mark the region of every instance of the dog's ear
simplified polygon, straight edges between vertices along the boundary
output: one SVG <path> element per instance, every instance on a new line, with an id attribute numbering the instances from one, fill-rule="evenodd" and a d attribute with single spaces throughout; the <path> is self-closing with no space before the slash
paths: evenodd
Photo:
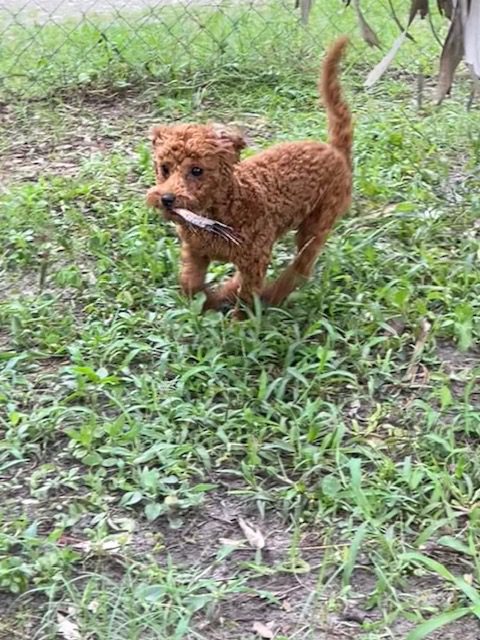
<path id="1" fill-rule="evenodd" d="M 240 129 L 235 127 L 229 127 L 219 124 L 213 124 L 212 127 L 220 143 L 232 148 L 238 156 L 243 149 L 246 148 L 247 144 L 246 138 Z"/>
<path id="2" fill-rule="evenodd" d="M 162 125 L 156 125 L 151 128 L 150 133 L 150 139 L 153 145 L 157 142 L 161 142 L 164 139 L 166 131 L 166 127 Z"/>

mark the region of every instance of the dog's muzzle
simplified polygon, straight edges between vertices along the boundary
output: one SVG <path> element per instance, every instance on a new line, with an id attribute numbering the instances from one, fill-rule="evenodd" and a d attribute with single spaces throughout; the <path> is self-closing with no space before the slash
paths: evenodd
<path id="1" fill-rule="evenodd" d="M 159 207 L 160 205 L 160 195 L 156 187 L 152 187 L 147 191 L 146 198 L 146 202 L 148 206 L 153 207 Z"/>
<path id="2" fill-rule="evenodd" d="M 147 191 L 146 200 L 147 205 L 161 210 L 165 216 L 170 220 L 170 214 L 176 201 L 176 195 L 168 193 L 163 195 L 159 193 L 157 187 L 152 187 Z"/>
<path id="3" fill-rule="evenodd" d="M 167 210 L 171 210 L 173 207 L 176 201 L 176 197 L 174 194 L 170 193 L 165 193 L 167 194 L 163 194 L 160 198 L 161 203 Z"/>

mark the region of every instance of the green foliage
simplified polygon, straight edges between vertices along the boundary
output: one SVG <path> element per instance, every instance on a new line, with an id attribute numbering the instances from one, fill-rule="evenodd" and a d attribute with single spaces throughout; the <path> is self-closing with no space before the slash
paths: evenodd
<path id="1" fill-rule="evenodd" d="M 386 83 L 387 95 L 348 92 L 356 118 L 354 206 L 331 236 L 312 280 L 281 309 L 258 310 L 242 325 L 219 314 L 198 315 L 199 300 L 188 303 L 177 293 L 178 244 L 169 227 L 143 205 L 143 194 L 152 177 L 146 137 L 126 119 L 102 125 L 122 139 L 120 145 L 101 154 L 77 157 L 74 175 L 45 175 L 36 181 L 11 181 L 0 197 L 0 346 L 0 476 L 1 480 L 0 589 L 22 596 L 29 612 L 37 611 L 42 638 L 56 638 L 59 615 L 69 611 L 84 638 L 179 638 L 209 636 L 208 625 L 249 601 L 277 612 L 287 592 L 309 585 L 295 596 L 301 607 L 290 614 L 292 637 L 318 638 L 317 621 L 333 613 L 338 616 L 351 596 L 376 613 L 358 627 L 358 638 L 403 637 L 413 627 L 410 638 L 416 640 L 452 621 L 478 614 L 479 450 L 478 345 L 480 328 L 477 147 L 470 137 L 477 115 L 465 113 L 457 100 L 444 104 L 441 115 L 406 104 L 404 83 Z M 324 137 L 325 124 L 311 79 L 291 73 L 286 84 L 274 83 L 275 76 L 212 85 L 206 98 L 193 89 L 145 96 L 161 121 L 177 112 L 182 118 L 242 120 L 251 128 L 257 147 L 275 140 Z M 17 134 L 30 130 L 32 112 L 36 114 L 37 135 L 61 140 L 69 135 L 68 112 L 60 103 L 15 110 Z M 264 517 L 265 547 L 249 548 L 235 522 L 239 513 Z M 441 613 L 423 594 L 422 579 L 446 595 Z M 274 270 L 288 260 L 291 250 L 288 239 L 275 252 Z M 229 268 L 216 265 L 211 276 L 220 280 Z M 247 638 L 252 625 L 237 630 Z M 19 613 L 11 629 L 22 626 Z"/>
<path id="2" fill-rule="evenodd" d="M 201 3 L 172 4 L 140 11 L 129 11 L 119 19 L 89 11 L 88 19 L 66 15 L 60 26 L 56 20 L 30 20 L 26 12 L 18 11 L 17 19 L 0 24 L 4 35 L 0 52 L 1 96 L 54 97 L 59 93 L 98 90 L 119 90 L 153 81 L 162 94 L 174 87 L 177 93 L 175 101 L 168 95 L 161 99 L 172 117 L 180 117 L 188 111 L 182 96 L 186 87 L 198 87 L 197 101 L 217 83 L 235 85 L 239 80 L 250 78 L 285 86 L 292 71 L 304 74 L 316 70 L 321 44 L 329 42 L 341 32 L 351 35 L 355 48 L 361 51 L 362 68 L 359 75 L 363 83 L 368 72 L 382 57 L 381 50 L 368 48 L 361 38 L 354 12 L 339 0 L 324 0 L 315 4 L 308 27 L 302 25 L 291 1 L 271 1 L 254 6 L 221 2 L 213 8 Z M 396 57 L 390 72 L 402 71 L 430 73 L 436 69 L 439 48 L 426 21 L 417 21 L 411 29 L 416 41 L 407 41 Z M 388 47 L 398 35 L 398 29 L 384 3 L 371 3 L 368 15 L 369 22 L 380 35 L 384 46 Z M 441 35 L 447 22 L 435 13 L 432 21 Z M 404 13 L 403 0 L 392 0 L 399 16 Z M 259 75 L 259 60 L 263 69 Z"/>

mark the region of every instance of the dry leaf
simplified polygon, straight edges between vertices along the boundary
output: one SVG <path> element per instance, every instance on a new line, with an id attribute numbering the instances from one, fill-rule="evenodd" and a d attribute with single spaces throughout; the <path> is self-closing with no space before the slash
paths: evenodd
<path id="1" fill-rule="evenodd" d="M 113 530 L 120 531 L 127 531 L 131 533 L 134 531 L 137 525 L 136 520 L 132 518 L 122 517 L 117 518 L 109 518 L 107 521 L 109 525 Z"/>
<path id="2" fill-rule="evenodd" d="M 239 540 L 235 539 L 225 538 L 221 537 L 223 538 L 219 538 L 219 542 L 223 545 L 233 547 L 239 547 L 244 546 L 245 542 L 244 540 Z"/>
<path id="3" fill-rule="evenodd" d="M 413 359 L 416 359 L 421 354 L 423 350 L 431 328 L 431 325 L 426 318 L 422 318 L 420 322 L 420 329 L 416 343 L 414 349 L 413 355 Z"/>
<path id="4" fill-rule="evenodd" d="M 99 604 L 98 600 L 93 600 L 88 604 L 87 609 L 90 611 L 94 613 L 96 613 L 100 605 Z"/>
<path id="5" fill-rule="evenodd" d="M 421 19 L 425 18 L 428 13 L 429 8 L 429 4 L 428 0 L 412 0 L 411 3 L 408 24 L 410 26 L 418 12 L 420 13 Z"/>
<path id="6" fill-rule="evenodd" d="M 430 373 L 426 366 L 422 363 L 417 364 L 413 363 L 409 368 L 407 375 L 410 374 L 410 384 L 417 386 L 425 386 L 428 382 L 430 378 Z"/>
<path id="7" fill-rule="evenodd" d="M 462 9 L 462 3 L 460 0 L 455 8 L 450 27 L 442 51 L 440 61 L 440 70 L 437 88 L 437 104 L 440 104 L 449 92 L 451 88 L 455 71 L 463 56 L 464 51 L 463 38 Z"/>
<path id="8" fill-rule="evenodd" d="M 238 520 L 239 525 L 244 535 L 251 547 L 258 549 L 262 549 L 265 545 L 265 540 L 262 534 L 258 528 L 253 528 L 248 524 L 240 517 Z"/>
<path id="9" fill-rule="evenodd" d="M 455 70 L 461 58 L 457 60 L 458 54 L 456 50 L 459 43 L 463 46 L 462 42 L 463 34 L 458 37 L 458 24 L 454 25 L 456 16 L 459 11 L 459 7 L 463 6 L 464 13 L 467 0 L 456 0 L 457 3 L 449 33 L 443 49 L 440 69 L 440 77 L 438 93 L 439 97 L 438 102 L 441 102 L 450 89 Z M 381 60 L 369 74 L 365 82 L 365 87 L 371 87 L 381 78 L 390 65 L 404 41 L 408 38 L 412 39 L 408 30 L 418 13 L 422 19 L 429 14 L 429 0 L 411 0 L 407 28 L 394 42 L 392 47 L 385 57 Z M 452 10 L 452 0 L 437 0 L 439 10 L 448 16 Z M 478 32 L 478 22 L 472 18 L 472 26 L 473 39 Z M 398 18 L 394 15 L 395 22 L 400 25 Z M 391 2 L 389 7 L 393 9 Z M 462 23 L 460 19 L 460 28 Z"/>
<path id="10" fill-rule="evenodd" d="M 58 632 L 64 640 L 82 640 L 78 627 L 78 625 L 71 621 L 66 617 L 59 613 L 57 615 L 57 620 Z"/>
<path id="11" fill-rule="evenodd" d="M 361 407 L 362 407 L 361 403 L 359 399 L 354 399 L 350 404 L 350 405 L 347 411 L 347 415 L 352 418 L 356 417 L 360 411 Z"/>
<path id="12" fill-rule="evenodd" d="M 470 110 L 475 99 L 476 98 L 480 99 L 480 78 L 476 76 L 473 70 L 469 64 L 469 69 L 472 80 L 473 85 L 470 94 L 467 104 L 467 110 Z"/>
<path id="13" fill-rule="evenodd" d="M 363 625 L 368 618 L 368 613 L 359 608 L 355 607 L 351 605 L 347 605 L 344 611 L 343 615 L 343 619 L 347 621 L 355 622 L 358 624 Z"/>
<path id="14" fill-rule="evenodd" d="M 75 542 L 71 544 L 72 548 L 79 550 L 85 553 L 112 553 L 131 543 L 131 535 L 126 531 L 122 533 L 110 535 L 99 541 L 94 541 L 88 540 Z"/>
<path id="15" fill-rule="evenodd" d="M 275 635 L 271 627 L 257 621 L 253 623 L 252 630 L 258 635 L 262 638 L 267 639 L 273 639 Z"/>
<path id="16" fill-rule="evenodd" d="M 368 45 L 372 47 L 375 46 L 381 49 L 379 40 L 377 35 L 367 22 L 360 8 L 360 0 L 354 0 L 354 7 L 359 25 L 360 30 L 362 37 Z"/>
<path id="17" fill-rule="evenodd" d="M 300 5 L 301 19 L 302 23 L 305 25 L 308 23 L 309 17 L 313 6 L 314 0 L 299 0 L 298 4 Z"/>
<path id="18" fill-rule="evenodd" d="M 397 15 L 394 7 L 392 3 L 392 0 L 388 0 L 388 1 L 390 12 L 394 21 L 398 27 L 401 33 L 405 31 L 405 28 L 400 21 Z M 412 42 L 416 42 L 412 35 L 407 33 L 407 38 L 411 40 Z"/>
<path id="19" fill-rule="evenodd" d="M 365 441 L 366 441 L 369 446 L 376 450 L 380 450 L 385 448 L 387 446 L 386 445 L 385 441 L 381 438 L 377 436 L 370 436 L 372 437 L 367 437 Z"/>
<path id="20" fill-rule="evenodd" d="M 480 1 L 470 3 L 470 8 L 466 17 L 464 27 L 464 40 L 465 60 L 470 66 L 476 76 L 480 79 Z"/>
<path id="21" fill-rule="evenodd" d="M 411 379 L 414 380 L 416 376 L 418 368 L 418 362 L 425 346 L 431 328 L 431 324 L 425 318 L 420 321 L 420 329 L 414 348 L 410 364 L 408 368 L 406 376 Z"/>
<path id="22" fill-rule="evenodd" d="M 390 50 L 386 55 L 372 70 L 369 74 L 364 84 L 365 87 L 370 87 L 374 85 L 386 71 L 390 65 L 401 46 L 407 37 L 407 32 L 405 31 L 396 39 Z"/>
<path id="23" fill-rule="evenodd" d="M 107 537 L 94 545 L 94 549 L 101 551 L 108 552 L 114 552 L 131 543 L 131 535 L 126 532 L 119 534 L 115 534 Z"/>
<path id="24" fill-rule="evenodd" d="M 453 14 L 453 5 L 452 0 L 437 0 L 437 5 L 439 10 L 441 14 L 445 15 L 448 19 L 451 19 Z"/>

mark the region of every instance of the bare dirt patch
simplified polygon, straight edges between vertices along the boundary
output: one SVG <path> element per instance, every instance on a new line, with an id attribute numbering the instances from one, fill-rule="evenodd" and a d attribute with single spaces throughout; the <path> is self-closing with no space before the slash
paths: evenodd
<path id="1" fill-rule="evenodd" d="M 273 508 L 262 519 L 251 500 L 244 500 L 233 483 L 210 495 L 201 507 L 182 514 L 182 526 L 173 530 L 163 518 L 149 524 L 139 510 L 118 508 L 118 496 L 113 490 L 101 504 L 89 504 L 91 491 L 82 481 L 88 473 L 66 448 L 64 433 L 55 427 L 50 438 L 43 435 L 43 444 L 32 451 L 30 458 L 9 467 L 0 476 L 6 510 L 11 518 L 24 516 L 39 523 L 39 532 L 46 536 L 63 515 L 83 509 L 83 515 L 59 541 L 59 545 L 71 546 L 85 554 L 74 568 L 79 575 L 92 564 L 107 575 L 113 563 L 120 577 L 122 562 L 140 562 L 144 556 L 154 556 L 156 565 L 165 567 L 169 559 L 176 566 L 207 576 L 221 587 L 236 579 L 244 580 L 244 591 L 220 599 L 216 606 L 196 615 L 195 628 L 205 639 L 224 640 L 259 638 L 253 624 L 257 622 L 278 635 L 305 640 L 330 640 L 390 637 L 403 640 L 414 624 L 403 614 L 386 623 L 381 605 L 370 603 L 377 580 L 373 566 L 360 556 L 349 591 L 342 589 L 340 575 L 335 576 L 352 541 L 350 537 L 333 540 L 320 522 L 294 526 Z M 37 180 L 46 175 L 74 175 L 88 156 L 98 154 L 107 157 L 113 152 L 131 153 L 134 144 L 147 138 L 148 128 L 156 118 L 151 104 L 136 97 L 126 96 L 117 100 L 58 107 L 48 118 L 44 112 L 35 120 L 35 109 L 20 112 L 11 106 L 3 110 L 2 123 L 16 134 L 4 139 L 2 169 L 8 183 Z M 455 606 L 448 583 L 431 576 L 411 575 L 404 576 L 394 595 L 409 612 L 421 610 L 426 617 Z M 0 604 L 7 611 L 0 638 L 30 637 L 35 624 L 31 621 L 47 607 L 44 601 L 5 597 Z M 109 520 L 128 519 L 135 521 L 131 539 L 121 553 L 109 552 L 103 555 L 92 552 L 90 535 L 101 516 L 110 528 Z M 459 395 L 480 363 L 476 350 L 463 354 L 449 344 L 440 344 L 437 352 L 445 373 L 451 376 Z M 34 393 L 40 395 L 51 392 L 59 369 L 66 363 L 60 359 L 47 359 L 25 374 Z M 432 640 L 479 640 L 479 622 L 468 617 L 431 635 Z M 38 276 L 25 275 L 0 286 L 1 297 L 37 291 Z M 246 540 L 238 521 L 241 517 L 262 534 L 266 544 L 258 551 Z M 368 404 L 352 405 L 352 416 L 363 426 L 372 410 Z M 397 407 L 400 415 L 420 391 L 407 382 L 408 398 Z M 442 559 L 459 576 L 466 571 L 462 563 Z M 0 348 L 8 345 L 8 334 L 0 331 Z M 390 430 L 398 415 L 384 416 Z M 80 469 L 68 486 L 68 473 L 75 468 Z M 424 552 L 439 558 L 438 549 L 430 548 Z M 478 392 L 473 390 L 469 401 L 479 402 Z M 108 485 L 108 470 L 100 483 Z"/>
<path id="2" fill-rule="evenodd" d="M 475 347 L 465 352 L 459 351 L 454 345 L 444 342 L 439 344 L 437 348 L 438 355 L 442 362 L 442 369 L 449 375 L 453 390 L 458 397 L 462 397 L 468 385 L 472 388 L 469 394 L 469 402 L 476 408 L 480 408 L 480 391 L 479 387 L 480 377 L 480 352 Z"/>
<path id="3" fill-rule="evenodd" d="M 68 105 L 44 106 L 26 105 L 21 110 L 7 104 L 0 108 L 0 129 L 3 133 L 0 143 L 0 170 L 3 190 L 9 182 L 20 181 L 33 181 L 47 175 L 75 175 L 81 163 L 94 154 L 108 154 L 111 150 L 126 149 L 127 140 L 147 138 L 153 115 L 150 107 L 137 97 L 121 96 L 109 101 L 85 101 L 80 100 Z"/>
<path id="4" fill-rule="evenodd" d="M 193 628 L 201 637 L 213 640 L 253 640 L 261 636 L 255 629 L 269 629 L 274 636 L 323 640 L 368 640 L 372 629 L 402 640 L 415 625 L 401 615 L 389 624 L 383 621 L 381 610 L 368 604 L 369 595 L 374 591 L 375 580 L 368 565 L 362 566 L 362 559 L 353 576 L 351 591 L 343 593 L 339 578 L 331 578 L 339 566 L 329 560 L 327 571 L 323 566 L 327 551 L 338 553 L 338 560 L 348 543 L 326 544 L 321 525 L 305 526 L 299 534 L 274 512 L 267 513 L 263 519 L 249 506 L 220 493 L 209 498 L 199 511 L 191 511 L 182 528 L 174 531 L 163 524 L 149 524 L 138 519 L 130 543 L 115 560 L 116 552 L 102 560 L 104 571 L 121 578 L 122 557 L 127 553 L 137 560 L 148 554 L 155 554 L 160 565 L 171 562 L 177 567 L 197 570 L 220 585 L 243 575 L 245 579 L 245 591 L 222 599 L 206 613 L 197 614 Z M 398 599 L 409 606 L 440 611 L 451 606 L 451 592 L 437 580 L 427 576 L 420 578 L 413 576 L 406 577 L 404 587 L 397 592 Z M 9 596 L 3 598 L 6 614 L 0 633 L 1 640 L 30 631 L 33 623 L 29 598 L 17 600 Z M 477 620 L 470 618 L 455 623 L 429 636 L 433 640 L 456 640 L 460 635 L 465 640 L 478 640 L 480 628 Z M 251 571 L 260 556 L 245 540 L 238 522 L 241 517 L 264 535 L 265 545 L 261 552 L 262 575 Z M 89 524 L 83 520 L 75 533 L 76 526 L 60 543 L 70 544 L 77 549 L 86 542 L 79 531 Z M 27 500 L 32 518 L 47 514 L 41 500 Z M 58 508 L 68 508 L 69 500 L 66 490 L 61 490 L 62 497 L 50 495 L 49 500 L 55 499 Z M 46 602 L 36 597 L 36 620 L 43 615 Z M 98 560 L 87 554 L 83 562 L 84 568 L 98 566 Z M 219 551 L 230 543 L 234 549 L 227 557 L 219 561 Z M 130 512 L 115 510 L 111 514 L 112 520 L 133 516 Z"/>

